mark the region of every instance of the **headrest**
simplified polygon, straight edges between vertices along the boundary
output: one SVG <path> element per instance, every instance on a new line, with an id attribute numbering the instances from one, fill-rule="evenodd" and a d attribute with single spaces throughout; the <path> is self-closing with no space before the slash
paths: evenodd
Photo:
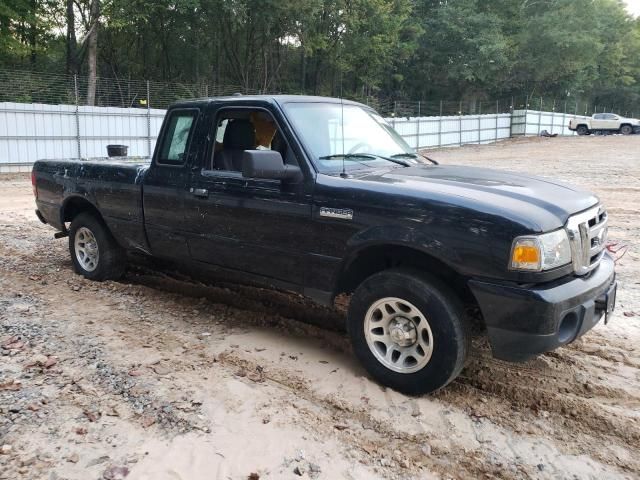
<path id="1" fill-rule="evenodd" d="M 225 130 L 223 141 L 224 148 L 231 148 L 245 150 L 251 150 L 255 148 L 255 131 L 254 127 L 250 121 L 245 119 L 236 119 L 229 122 Z"/>

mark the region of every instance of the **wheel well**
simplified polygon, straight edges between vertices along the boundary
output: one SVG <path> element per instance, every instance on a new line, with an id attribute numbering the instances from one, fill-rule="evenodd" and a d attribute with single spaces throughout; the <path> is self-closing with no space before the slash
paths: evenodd
<path id="1" fill-rule="evenodd" d="M 90 213 L 96 217 L 99 220 L 104 223 L 102 216 L 97 208 L 87 200 L 81 197 L 74 197 L 65 202 L 61 215 L 62 222 L 71 222 L 79 213 L 86 212 Z"/>
<path id="2" fill-rule="evenodd" d="M 584 123 L 579 123 L 576 127 L 576 129 L 582 126 L 588 129 L 589 129 L 588 125 Z"/>
<path id="3" fill-rule="evenodd" d="M 466 278 L 440 260 L 434 257 L 410 247 L 394 245 L 379 245 L 365 248 L 357 254 L 342 272 L 338 280 L 335 295 L 345 294 L 349 296 L 367 277 L 384 270 L 404 266 L 418 269 L 437 277 L 449 286 L 466 306 L 474 307 L 479 311 L 477 302 L 468 286 Z"/>

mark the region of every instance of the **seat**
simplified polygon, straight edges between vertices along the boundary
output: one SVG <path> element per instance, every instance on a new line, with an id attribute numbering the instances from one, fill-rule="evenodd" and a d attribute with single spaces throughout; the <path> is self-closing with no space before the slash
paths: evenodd
<path id="1" fill-rule="evenodd" d="M 281 131 L 276 131 L 271 143 L 271 150 L 280 152 L 284 162 L 286 163 L 287 155 L 287 145 L 285 141 L 280 132 Z"/>
<path id="2" fill-rule="evenodd" d="M 223 149 L 215 153 L 214 160 L 215 169 L 221 170 L 242 171 L 242 160 L 244 150 L 251 150 L 255 148 L 255 130 L 253 125 L 249 120 L 243 119 L 237 119 L 229 122 L 225 130 L 223 141 Z"/>

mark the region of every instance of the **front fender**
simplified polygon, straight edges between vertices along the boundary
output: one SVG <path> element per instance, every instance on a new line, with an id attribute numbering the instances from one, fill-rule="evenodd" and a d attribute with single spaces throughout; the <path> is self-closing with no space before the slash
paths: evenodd
<path id="1" fill-rule="evenodd" d="M 347 254 L 343 261 L 343 267 L 348 265 L 361 251 L 369 247 L 384 245 L 403 246 L 431 256 L 453 267 L 462 263 L 462 259 L 459 253 L 450 244 L 436 238 L 427 231 L 410 227 L 402 227 L 395 225 L 384 225 L 371 227 L 357 233 L 347 241 Z"/>

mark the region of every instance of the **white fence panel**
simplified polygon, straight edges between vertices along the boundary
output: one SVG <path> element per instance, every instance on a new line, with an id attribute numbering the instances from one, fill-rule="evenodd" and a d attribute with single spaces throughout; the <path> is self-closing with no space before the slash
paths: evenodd
<path id="1" fill-rule="evenodd" d="M 460 145 L 472 143 L 490 143 L 510 136 L 511 113 L 504 114 L 493 114 L 454 116 L 447 116 L 396 118 L 387 119 L 404 138 L 411 147 L 418 148 L 423 148 Z"/>
<path id="2" fill-rule="evenodd" d="M 152 153 L 166 111 L 159 109 L 122 108 L 10 103 L 0 103 L 0 173 L 15 171 L 28 171 L 35 160 L 45 158 L 76 158 L 105 157 L 108 144 L 127 144 L 129 156 L 148 156 Z M 510 113 L 452 116 L 412 117 L 396 117 L 387 119 L 412 148 L 428 148 L 488 143 L 519 135 L 538 135 L 542 130 L 563 135 L 574 135 L 568 128 L 569 118 L 586 118 L 568 114 L 527 110 L 517 110 Z"/>
<path id="3" fill-rule="evenodd" d="M 570 119 L 574 118 L 583 119 L 590 118 L 584 116 L 553 112 L 544 112 L 533 110 L 516 110 L 513 112 L 512 125 L 512 135 L 517 136 L 528 135 L 526 136 L 538 135 L 544 130 L 552 134 L 567 136 L 576 134 L 568 128 Z"/>
<path id="4" fill-rule="evenodd" d="M 34 160 L 46 158 L 56 159 L 63 158 L 85 158 L 106 156 L 106 146 L 110 144 L 123 144 L 129 147 L 128 152 L 130 156 L 149 156 L 153 151 L 155 143 L 165 112 L 160 109 L 151 109 L 75 106 L 69 105 L 22 104 L 5 102 L 0 104 L 0 172 L 28 171 Z"/>

